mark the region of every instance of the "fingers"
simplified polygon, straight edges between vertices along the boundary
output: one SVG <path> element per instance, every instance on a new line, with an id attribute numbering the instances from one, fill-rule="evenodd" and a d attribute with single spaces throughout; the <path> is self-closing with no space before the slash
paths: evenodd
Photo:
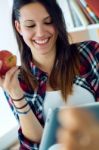
<path id="1" fill-rule="evenodd" d="M 3 64 L 1 60 L 0 61 L 0 70 L 2 66 L 2 64 Z"/>
<path id="2" fill-rule="evenodd" d="M 0 86 L 2 87 L 4 81 L 4 77 L 0 77 Z M 0 59 L 0 70 L 2 67 L 2 61 Z"/>
<path id="3" fill-rule="evenodd" d="M 78 109 L 70 108 L 72 109 L 64 108 L 66 109 L 62 109 L 59 113 L 59 116 L 60 128 L 57 133 L 58 142 L 60 143 L 64 143 L 64 148 L 67 150 L 96 150 L 95 147 L 96 144 L 99 149 L 99 145 L 97 141 L 97 140 L 99 137 L 99 127 L 97 123 L 91 113 L 88 112 L 84 109 Z"/>
<path id="4" fill-rule="evenodd" d="M 17 70 L 19 73 L 18 68 L 18 66 L 12 68 L 6 73 L 5 77 L 8 82 L 16 75 L 17 76 L 18 75 Z"/>
<path id="5" fill-rule="evenodd" d="M 15 73 L 18 69 L 18 66 L 12 68 L 8 71 L 7 72 L 3 78 L 1 76 L 0 81 L 0 86 L 5 89 L 7 89 L 11 83 L 11 81 Z"/>
<path id="6" fill-rule="evenodd" d="M 78 133 L 78 136 L 77 133 L 73 133 L 73 132 L 69 130 L 65 130 L 61 128 L 58 130 L 57 136 L 58 138 L 58 143 L 61 143 L 63 146 L 64 150 L 66 149 L 67 150 L 90 150 L 88 148 L 91 142 L 90 137 L 90 136 L 83 135 L 85 136 L 83 136 Z"/>
<path id="7" fill-rule="evenodd" d="M 20 72 L 20 71 L 19 67 L 13 67 L 12 69 L 8 71 L 6 75 L 4 85 L 3 83 L 4 87 L 9 94 L 13 99 L 18 99 L 22 97 L 23 97 L 24 92 L 20 86 L 19 80 L 18 79 L 18 75 Z"/>
<path id="8" fill-rule="evenodd" d="M 66 109 L 62 109 L 59 113 L 59 120 L 60 124 L 64 127 L 72 130 L 76 130 L 77 128 L 77 130 L 82 127 L 83 128 L 89 125 L 90 127 L 90 124 L 94 123 L 94 117 L 92 117 L 92 114 L 88 112 L 88 111 L 84 109 L 74 108 L 64 108 Z"/>
<path id="9" fill-rule="evenodd" d="M 58 136 L 57 134 L 58 138 L 58 143 L 62 144 L 63 145 L 63 149 L 66 150 L 64 149 L 69 150 L 75 150 L 75 146 L 76 148 L 76 150 L 77 150 L 78 141 L 76 141 L 74 137 L 71 132 L 70 132 L 67 130 L 62 130 L 62 128 L 58 130 Z M 61 137 L 61 138 L 60 139 L 60 137 Z M 61 149 L 62 149 L 62 148 L 61 147 Z"/>

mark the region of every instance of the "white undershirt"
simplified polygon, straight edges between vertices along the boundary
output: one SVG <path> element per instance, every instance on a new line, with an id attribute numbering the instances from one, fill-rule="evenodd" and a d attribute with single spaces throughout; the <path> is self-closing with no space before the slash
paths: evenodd
<path id="1" fill-rule="evenodd" d="M 82 87 L 75 84 L 73 86 L 73 94 L 68 96 L 68 98 L 66 102 L 64 102 L 61 96 L 61 95 L 60 91 L 47 91 L 46 94 L 44 101 L 43 108 L 45 118 L 46 118 L 48 111 L 50 108 L 53 109 L 55 109 L 57 107 L 61 107 L 65 105 L 66 106 L 72 106 L 83 105 L 83 104 L 95 102 L 95 99 L 92 93 L 86 89 Z"/>

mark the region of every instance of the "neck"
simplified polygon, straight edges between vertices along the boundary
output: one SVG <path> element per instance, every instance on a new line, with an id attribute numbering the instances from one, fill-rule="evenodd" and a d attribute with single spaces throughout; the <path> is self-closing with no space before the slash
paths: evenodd
<path id="1" fill-rule="evenodd" d="M 37 66 L 38 67 L 43 71 L 48 73 L 49 76 L 50 74 L 54 64 L 55 57 L 55 53 L 53 54 L 49 55 L 51 56 L 47 55 L 42 55 L 35 58 L 35 62 Z"/>

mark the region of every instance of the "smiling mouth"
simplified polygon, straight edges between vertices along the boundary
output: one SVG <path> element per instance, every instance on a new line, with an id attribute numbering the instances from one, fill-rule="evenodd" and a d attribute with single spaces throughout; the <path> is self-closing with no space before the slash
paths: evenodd
<path id="1" fill-rule="evenodd" d="M 48 39 L 40 40 L 34 40 L 35 43 L 39 45 L 43 45 L 48 43 L 50 38 L 46 38 Z"/>

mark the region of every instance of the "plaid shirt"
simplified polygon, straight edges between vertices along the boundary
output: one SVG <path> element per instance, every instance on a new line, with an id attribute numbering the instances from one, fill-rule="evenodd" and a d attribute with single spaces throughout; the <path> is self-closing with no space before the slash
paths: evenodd
<path id="1" fill-rule="evenodd" d="M 99 44 L 93 41 L 87 41 L 85 42 L 77 43 L 77 46 L 80 53 L 80 58 L 81 64 L 80 71 L 80 75 L 75 77 L 74 82 L 76 84 L 90 91 L 93 95 L 96 101 L 99 101 Z M 38 90 L 36 91 L 29 91 L 29 90 L 24 82 L 20 76 L 19 77 L 19 81 L 22 88 L 25 92 L 25 95 L 28 102 L 32 110 L 41 124 L 43 126 L 44 126 L 43 113 L 43 104 L 46 91 L 46 82 L 48 78 L 47 74 L 39 69 L 33 64 L 31 62 L 31 71 L 35 76 L 39 82 Z M 21 126 L 20 127 L 18 131 L 18 132 L 20 144 L 20 150 L 39 150 L 39 143 L 33 142 L 28 140 L 22 133 Z M 4 93 L 11 108 L 15 116 L 18 120 L 19 122 L 19 118 L 15 108 L 9 95 L 4 91 Z"/>

